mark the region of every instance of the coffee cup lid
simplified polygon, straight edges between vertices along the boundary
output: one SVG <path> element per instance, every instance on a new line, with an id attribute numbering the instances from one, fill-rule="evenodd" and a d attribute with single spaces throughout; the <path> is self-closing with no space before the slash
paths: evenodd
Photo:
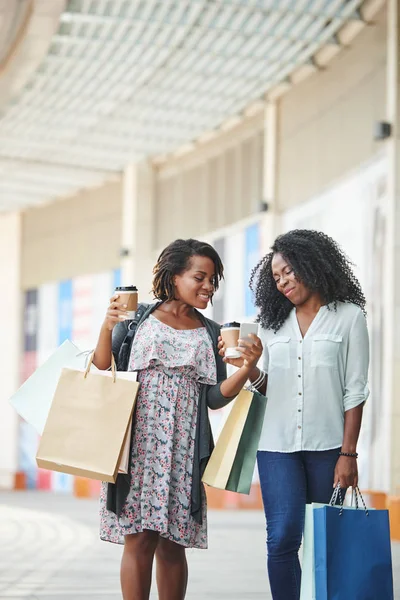
<path id="1" fill-rule="evenodd" d="M 136 286 L 132 286 L 134 285 L 130 286 L 117 286 L 115 289 L 115 291 L 120 292 L 133 292 L 138 291 Z"/>
<path id="2" fill-rule="evenodd" d="M 220 327 L 223 328 L 240 328 L 240 323 L 236 322 L 230 322 L 225 324 L 224 324 Z"/>

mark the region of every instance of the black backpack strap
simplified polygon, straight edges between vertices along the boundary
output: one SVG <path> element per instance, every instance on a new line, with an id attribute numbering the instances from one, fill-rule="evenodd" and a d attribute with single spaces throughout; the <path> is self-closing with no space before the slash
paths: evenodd
<path id="1" fill-rule="evenodd" d="M 148 304 L 140 303 L 136 312 L 133 320 L 129 323 L 128 327 L 128 331 L 121 345 L 118 355 L 117 370 L 122 371 L 126 371 L 128 368 L 130 353 L 134 337 L 135 336 L 138 324 L 147 310 L 149 306 Z"/>
<path id="2" fill-rule="evenodd" d="M 117 365 L 118 370 L 127 370 L 129 365 L 130 354 L 133 340 L 138 326 L 142 321 L 144 316 L 157 308 L 162 302 L 151 305 L 140 303 L 134 318 L 129 324 L 127 333 L 123 341 L 119 351 Z M 132 452 L 130 454 L 128 474 L 118 474 L 115 484 L 108 483 L 107 490 L 107 499 L 106 503 L 107 509 L 120 516 L 124 507 L 126 499 L 129 493 L 131 485 L 130 467 Z"/>

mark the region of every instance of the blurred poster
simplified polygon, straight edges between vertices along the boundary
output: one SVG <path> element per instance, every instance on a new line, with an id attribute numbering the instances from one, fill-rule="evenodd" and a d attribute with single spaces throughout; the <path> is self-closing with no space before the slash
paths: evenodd
<path id="1" fill-rule="evenodd" d="M 38 294 L 37 290 L 29 290 L 25 292 L 24 313 L 24 347 L 21 380 L 21 384 L 35 371 L 37 364 L 38 316 Z M 19 439 L 18 456 L 19 470 L 25 474 L 27 488 L 30 489 L 36 487 L 36 480 L 37 468 L 35 458 L 38 440 L 38 436 L 35 430 L 27 423 L 22 419 L 20 419 L 19 426 Z"/>
<path id="2" fill-rule="evenodd" d="M 93 348 L 92 324 L 93 312 L 93 290 L 94 276 L 89 275 L 73 278 L 72 297 L 72 341 L 83 350 L 88 350 Z"/>
<path id="3" fill-rule="evenodd" d="M 121 286 L 121 269 L 114 269 L 112 273 L 113 283 L 112 288 L 113 286 L 113 291 L 116 287 Z"/>
<path id="4" fill-rule="evenodd" d="M 92 275 L 87 275 L 63 281 L 45 283 L 37 289 L 29 290 L 25 293 L 23 338 L 23 354 L 21 372 L 21 383 L 27 379 L 39 365 L 43 363 L 53 351 L 67 339 L 74 340 L 83 349 L 94 348 L 107 306 L 115 286 L 120 285 L 121 279 L 120 268 L 108 272 Z M 38 435 L 30 425 L 21 419 L 19 426 L 19 468 L 25 475 L 28 488 L 50 489 L 62 493 L 73 493 L 74 477 L 37 468 L 35 457 L 38 443 Z"/>
<path id="5" fill-rule="evenodd" d="M 245 309 L 245 283 L 244 279 L 245 255 L 245 238 L 243 228 L 229 234 L 225 239 L 225 275 L 224 298 L 224 321 L 241 321 L 244 315 Z"/>
<path id="6" fill-rule="evenodd" d="M 58 284 L 54 283 L 47 283 L 39 287 L 38 294 L 38 321 L 40 324 L 37 334 L 37 351 L 38 365 L 41 365 L 55 351 L 58 346 L 59 337 L 58 333 L 59 329 L 58 322 Z"/>
<path id="7" fill-rule="evenodd" d="M 72 280 L 65 280 L 58 283 L 58 345 L 60 345 L 67 339 L 72 340 Z"/>
<path id="8" fill-rule="evenodd" d="M 251 273 L 252 271 L 259 261 L 261 257 L 261 243 L 260 224 L 256 223 L 246 228 L 245 233 L 245 261 L 244 278 L 245 302 L 245 317 L 256 317 L 256 308 L 253 299 L 253 295 L 250 289 L 249 284 Z"/>
<path id="9" fill-rule="evenodd" d="M 224 297 L 225 297 L 226 273 L 225 274 L 225 279 L 221 281 L 220 286 L 213 299 L 212 313 L 211 318 L 218 323 L 223 324 L 225 317 L 225 311 L 224 306 L 225 302 Z M 225 251 L 225 238 L 219 238 L 212 242 L 213 246 L 218 253 L 221 259 L 225 269 L 226 269 Z M 208 317 L 211 315 L 206 313 Z"/>
<path id="10" fill-rule="evenodd" d="M 38 292 L 35 288 L 34 290 L 29 290 L 25 293 L 24 316 L 24 352 L 36 352 L 37 348 L 38 317 Z"/>
<path id="11" fill-rule="evenodd" d="M 92 283 L 92 298 L 91 303 L 92 307 L 91 320 L 90 347 L 94 347 L 97 341 L 102 323 L 103 323 L 109 302 L 114 290 L 115 282 L 114 284 L 115 277 L 113 272 L 107 272 L 94 275 Z"/>
<path id="12" fill-rule="evenodd" d="M 229 228 L 225 236 L 216 238 L 211 242 L 220 255 L 224 265 L 224 280 L 215 296 L 213 303 L 212 318 L 219 323 L 234 321 L 252 320 L 256 315 L 252 294 L 249 288 L 249 281 L 252 269 L 256 266 L 261 257 L 261 224 L 257 222 L 247 226 L 242 224 Z"/>

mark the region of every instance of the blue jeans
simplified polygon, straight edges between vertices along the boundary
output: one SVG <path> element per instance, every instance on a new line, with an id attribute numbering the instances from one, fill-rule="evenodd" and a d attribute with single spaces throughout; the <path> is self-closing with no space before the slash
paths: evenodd
<path id="1" fill-rule="evenodd" d="M 302 539 L 305 515 L 305 505 L 312 502 L 329 503 L 332 496 L 335 465 L 339 457 L 340 448 L 334 450 L 322 451 L 305 451 L 290 453 L 259 451 L 257 457 L 260 482 L 267 526 L 268 573 L 273 600 L 300 600 L 301 571 L 298 554 Z"/>

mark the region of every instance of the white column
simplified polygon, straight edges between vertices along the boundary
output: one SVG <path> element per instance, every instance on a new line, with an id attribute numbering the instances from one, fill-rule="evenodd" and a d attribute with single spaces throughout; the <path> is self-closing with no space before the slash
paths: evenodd
<path id="1" fill-rule="evenodd" d="M 270 247 L 279 231 L 279 223 L 277 209 L 277 167 L 278 121 L 278 109 L 276 101 L 268 100 L 265 108 L 264 119 L 264 149 L 263 172 L 263 201 L 267 203 L 268 209 L 263 219 L 263 232 L 262 247 L 263 253 L 268 252 Z"/>
<path id="2" fill-rule="evenodd" d="M 0 216 L 0 255 L 2 259 L 0 263 L 0 328 L 2 340 L 0 348 L 0 489 L 13 489 L 18 463 L 18 415 L 9 403 L 9 399 L 19 386 L 21 358 L 22 312 L 20 284 L 21 236 L 21 220 L 19 212 Z"/>
<path id="3" fill-rule="evenodd" d="M 123 178 L 122 218 L 121 247 L 121 251 L 127 254 L 121 256 L 121 279 L 123 285 L 129 285 L 134 284 L 135 274 L 133 255 L 135 233 L 137 191 L 137 167 L 134 163 L 126 167 Z"/>
<path id="4" fill-rule="evenodd" d="M 122 248 L 129 253 L 121 259 L 122 285 L 136 285 L 139 290 L 139 301 L 149 302 L 153 299 L 150 293 L 152 278 L 152 269 L 155 262 L 154 245 L 154 233 L 155 221 L 154 217 L 155 203 L 155 181 L 154 170 L 151 164 L 146 162 L 131 165 L 127 167 L 124 174 L 123 198 L 122 234 L 121 238 Z"/>
<path id="5" fill-rule="evenodd" d="M 387 141 L 388 163 L 388 192 L 385 281 L 385 286 L 383 291 L 385 303 L 384 346 L 384 368 L 385 396 L 384 401 L 390 399 L 392 409 L 388 437 L 390 452 L 390 488 L 392 492 L 399 491 L 400 481 L 400 321 L 400 95 L 399 91 L 400 75 L 400 12 L 398 0 L 388 0 L 388 10 L 387 67 L 387 120 L 392 126 L 392 137 Z"/>

